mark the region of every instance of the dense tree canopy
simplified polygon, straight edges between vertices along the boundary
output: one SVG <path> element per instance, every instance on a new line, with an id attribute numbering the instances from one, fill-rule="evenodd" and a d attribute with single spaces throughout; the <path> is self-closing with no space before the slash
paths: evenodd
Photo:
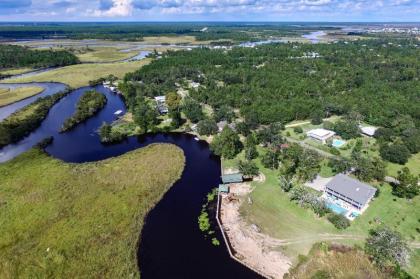
<path id="1" fill-rule="evenodd" d="M 73 128 L 78 124 L 84 121 L 95 114 L 104 107 L 107 101 L 106 97 L 100 92 L 94 90 L 90 90 L 85 92 L 80 98 L 77 104 L 75 113 L 69 118 L 64 121 L 61 128 L 61 132 L 69 130 Z"/>
<path id="2" fill-rule="evenodd" d="M 0 45 L 0 68 L 35 67 L 33 68 L 45 67 L 64 66 L 79 63 L 78 58 L 73 54 L 67 51 L 61 50 L 54 51 L 52 50 L 34 50 L 24 47 L 12 45 Z"/>
<path id="3" fill-rule="evenodd" d="M 221 156 L 225 158 L 230 159 L 234 158 L 242 149 L 242 144 L 240 140 L 238 135 L 227 126 L 226 126 L 220 134 L 216 136 L 210 146 L 211 150 L 217 155 Z"/>
<path id="4" fill-rule="evenodd" d="M 142 90 L 145 95 L 152 95 L 176 90 L 176 84 L 182 84 L 186 79 L 200 82 L 203 86 L 190 92 L 191 97 L 199 102 L 208 104 L 217 110 L 227 106 L 238 109 L 250 125 L 256 123 L 269 124 L 275 122 L 283 123 L 297 119 L 317 118 L 334 114 L 347 114 L 354 111 L 368 122 L 374 125 L 392 127 L 395 120 L 402 113 L 409 116 L 415 123 L 415 127 L 419 126 L 418 94 L 420 87 L 418 80 L 420 68 L 419 62 L 420 50 L 409 41 L 399 41 L 401 47 L 384 45 L 386 41 L 374 40 L 359 42 L 311 45 L 285 44 L 262 46 L 253 49 L 245 48 L 236 48 L 227 52 L 205 49 L 198 49 L 187 52 L 171 52 L 162 59 L 144 67 L 137 72 L 126 76 L 126 80 L 143 81 Z M 322 57 L 314 59 L 300 58 L 308 51 L 318 52 Z"/>
<path id="5" fill-rule="evenodd" d="M 183 113 L 194 123 L 204 119 L 203 106 L 210 107 L 216 120 L 232 121 L 236 118 L 236 132 L 245 136 L 258 129 L 259 140 L 265 145 L 272 146 L 281 142 L 276 132 L 270 129 L 270 125 L 277 123 L 283 124 L 294 120 L 311 119 L 314 124 L 320 124 L 323 117 L 334 115 L 344 116 L 338 123 L 324 122 L 325 127 L 334 130 L 346 140 L 360 136 L 359 125 L 363 121 L 380 128 L 375 136 L 381 147 L 381 157 L 386 160 L 403 164 L 407 161 L 410 155 L 420 151 L 420 112 L 419 101 L 420 83 L 418 79 L 420 75 L 420 50 L 412 40 L 396 40 L 389 44 L 391 39 L 379 39 L 330 44 L 276 44 L 247 48 L 237 47 L 227 51 L 203 48 L 186 51 L 168 52 L 164 57 L 125 77 L 125 84 L 132 84 L 131 90 L 124 90 L 124 94 L 131 109 L 136 105 L 135 99 L 139 96 L 154 96 L 177 91 L 180 87 L 187 88 L 190 82 L 200 82 L 199 88 L 189 90 L 188 97 L 184 100 Z M 320 57 L 314 58 L 304 57 L 307 52 L 318 52 Z"/>

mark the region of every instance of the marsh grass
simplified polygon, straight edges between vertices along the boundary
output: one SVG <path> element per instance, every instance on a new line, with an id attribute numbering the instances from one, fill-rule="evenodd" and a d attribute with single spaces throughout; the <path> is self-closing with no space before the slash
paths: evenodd
<path id="1" fill-rule="evenodd" d="M 122 52 L 120 48 L 114 47 L 96 47 L 91 49 L 93 50 L 81 53 L 76 53 L 76 56 L 83 62 L 109 62 L 118 61 L 130 58 L 134 56 L 140 52 L 136 51 Z"/>
<path id="2" fill-rule="evenodd" d="M 56 69 L 28 77 L 8 79 L 3 82 L 7 83 L 34 82 L 60 82 L 68 85 L 74 88 L 78 88 L 84 86 L 88 86 L 90 81 L 109 76 L 111 74 L 119 78 L 123 78 L 126 73 L 135 71 L 144 65 L 149 63 L 151 59 L 144 59 L 140 61 L 112 63 L 94 64 L 81 64 L 68 66 Z"/>
<path id="3" fill-rule="evenodd" d="M 383 274 L 370 262 L 368 257 L 362 251 L 355 249 L 349 249 L 335 245 L 329 246 L 323 243 L 314 245 L 307 257 L 302 257 L 298 265 L 289 271 L 289 275 L 285 277 L 286 279 L 293 278 L 305 279 L 320 278 L 334 278 L 338 279 L 351 278 L 368 278 L 372 279 L 389 278 L 384 274 Z"/>
<path id="4" fill-rule="evenodd" d="M 42 91 L 43 93 L 43 88 L 38 86 L 26 86 L 24 87 L 20 87 L 15 89 L 1 88 L 0 89 L 0 107 L 5 106 L 10 104 L 21 100 L 41 93 Z"/>
<path id="5" fill-rule="evenodd" d="M 7 163 L 0 165 L 0 278 L 124 278 L 139 277 L 136 254 L 139 237 L 146 214 L 181 175 L 185 162 L 182 150 L 171 144 L 154 144 L 118 157 L 94 163 L 70 164 L 51 158 L 39 150 L 33 149 Z"/>

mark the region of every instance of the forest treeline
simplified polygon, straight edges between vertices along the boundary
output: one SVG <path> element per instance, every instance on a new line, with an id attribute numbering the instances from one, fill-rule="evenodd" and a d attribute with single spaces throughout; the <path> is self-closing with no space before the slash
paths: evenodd
<path id="1" fill-rule="evenodd" d="M 93 39 L 122 40 L 140 41 L 147 36 L 172 36 L 187 35 L 194 36 L 200 41 L 226 39 L 237 41 L 245 41 L 256 40 L 273 36 L 286 36 L 299 35 L 310 32 L 315 30 L 319 30 L 320 26 L 312 26 L 303 24 L 299 26 L 282 23 L 269 23 L 253 25 L 241 23 L 219 23 L 215 22 L 191 23 L 184 22 L 170 23 L 121 23 L 106 23 L 38 23 L 34 25 L 30 23 L 15 25 L 0 25 L 0 37 L 5 38 L 29 38 L 36 39 L 59 38 L 84 39 L 88 38 Z M 338 29 L 335 27 L 328 27 L 326 26 L 321 29 Z"/>
<path id="2" fill-rule="evenodd" d="M 79 63 L 79 59 L 75 55 L 70 52 L 63 50 L 37 50 L 15 45 L 0 45 L 0 69 L 11 68 L 27 67 L 36 68 L 41 68 L 63 66 L 75 64 Z"/>
<path id="3" fill-rule="evenodd" d="M 137 72 L 128 74 L 124 80 L 143 81 L 135 91 L 128 92 L 127 99 L 129 105 L 134 106 L 137 95 L 153 97 L 177 90 L 176 83 L 181 84 L 188 80 L 198 82 L 202 85 L 197 91 L 191 90 L 191 97 L 199 102 L 208 104 L 217 109 L 225 105 L 239 109 L 245 118 L 252 115 L 257 118 L 260 124 L 267 124 L 275 122 L 286 122 L 299 119 L 306 119 L 316 114 L 326 117 L 333 114 L 343 115 L 353 111 L 360 113 L 366 121 L 374 125 L 389 127 L 398 115 L 407 115 L 411 117 L 416 127 L 420 126 L 419 94 L 420 90 L 419 78 L 420 74 L 420 49 L 408 41 L 399 42 L 400 46 L 377 40 L 347 43 L 309 45 L 301 44 L 283 44 L 263 46 L 256 48 L 235 48 L 231 51 L 222 51 L 206 49 L 198 49 L 188 52 L 171 52 L 167 57 L 145 66 Z M 305 53 L 318 52 L 321 58 L 303 58 Z"/>
<path id="4" fill-rule="evenodd" d="M 61 128 L 61 132 L 64 132 L 74 128 L 76 125 L 85 121 L 96 113 L 104 107 L 107 101 L 106 97 L 101 93 L 94 90 L 91 90 L 84 93 L 80 98 L 77 104 L 75 113 L 69 118 L 65 120 Z"/>
<path id="5" fill-rule="evenodd" d="M 359 135 L 358 123 L 365 122 L 381 128 L 377 136 L 381 145 L 381 156 L 387 160 L 403 164 L 411 153 L 420 152 L 420 59 L 420 50 L 415 41 L 407 40 L 377 40 L 339 42 L 332 44 L 277 44 L 262 46 L 255 48 L 234 48 L 230 51 L 224 50 L 198 49 L 180 52 L 169 52 L 164 59 L 157 60 L 134 73 L 127 74 L 125 78 L 124 93 L 129 108 L 133 111 L 142 104 L 141 99 L 176 92 L 181 87 L 188 88 L 193 82 L 201 84 L 196 90 L 189 90 L 189 97 L 183 101 L 183 112 L 194 124 L 205 118 L 202 112 L 203 104 L 211 106 L 217 121 L 223 120 L 232 121 L 232 113 L 237 110 L 244 123 L 237 124 L 237 132 L 241 133 L 244 127 L 254 129 L 261 125 L 276 123 L 284 124 L 293 120 L 314 119 L 321 120 L 332 115 L 344 116 L 342 121 L 336 124 L 334 130 L 339 130 L 341 135 L 351 138 Z"/>

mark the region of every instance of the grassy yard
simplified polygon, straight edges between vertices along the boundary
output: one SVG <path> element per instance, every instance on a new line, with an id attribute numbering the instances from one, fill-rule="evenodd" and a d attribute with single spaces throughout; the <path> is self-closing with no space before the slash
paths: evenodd
<path id="1" fill-rule="evenodd" d="M 372 202 L 366 212 L 354 221 L 348 229 L 342 231 L 338 230 L 325 218 L 319 218 L 309 209 L 302 208 L 290 201 L 288 195 L 279 188 L 278 171 L 263 168 L 258 159 L 257 164 L 266 178 L 265 183 L 252 183 L 255 188 L 251 194 L 252 204 L 243 203 L 241 213 L 247 222 L 259 226 L 264 233 L 279 239 L 292 239 L 301 241 L 280 248 L 296 263 L 298 254 L 306 255 L 310 251 L 312 244 L 329 239 L 328 235 L 335 234 L 343 235 L 348 238 L 333 241 L 345 244 L 363 244 L 363 239 L 367 236 L 369 229 L 374 228 L 382 223 L 402 233 L 408 242 L 420 242 L 420 234 L 415 230 L 420 227 L 420 220 L 417 212 L 420 212 L 420 196 L 411 201 L 394 197 L 391 192 L 391 187 L 387 184 L 380 186 L 380 195 Z M 243 159 L 243 152 L 232 160 L 223 160 L 223 168 L 236 168 L 238 160 Z M 420 275 L 420 269 L 414 264 L 409 270 L 412 274 Z M 419 250 L 413 251 L 413 257 L 420 258 Z M 324 176 L 330 175 L 328 170 L 324 170 Z M 259 154 L 263 153 L 262 148 L 258 148 Z"/>
<path id="2" fill-rule="evenodd" d="M 416 153 L 418 154 L 413 154 L 409 159 L 407 163 L 403 166 L 398 164 L 388 162 L 387 169 L 388 174 L 392 176 L 396 177 L 399 170 L 400 170 L 404 167 L 408 167 L 412 173 L 416 175 L 420 175 L 420 153 Z"/>
<path id="3" fill-rule="evenodd" d="M 111 47 L 97 47 L 95 48 L 90 48 L 94 50 L 92 51 L 88 51 L 80 54 L 76 53 L 76 56 L 83 62 L 109 62 L 118 61 L 130 58 L 138 54 L 140 52 L 138 51 L 121 52 L 121 48 Z"/>
<path id="4" fill-rule="evenodd" d="M 7 105 L 21 100 L 38 94 L 44 91 L 42 87 L 34 86 L 29 86 L 27 87 L 22 87 L 10 90 L 5 88 L 0 88 L 0 108 L 1 106 L 5 106 Z"/>
<path id="5" fill-rule="evenodd" d="M 31 150 L 11 161 L 0 165 L 0 278 L 139 278 L 136 255 L 138 242 L 145 215 L 181 175 L 185 161 L 182 150 L 173 145 L 163 144 L 154 144 L 118 157 L 94 163 L 78 164 L 68 164 L 50 157 L 38 150 Z"/>
<path id="6" fill-rule="evenodd" d="M 100 64 L 83 64 L 68 66 L 29 77 L 11 79 L 6 81 L 7 83 L 24 82 L 47 82 L 51 81 L 64 83 L 74 88 L 77 88 L 88 85 L 90 81 L 113 74 L 119 78 L 122 78 L 126 73 L 135 71 L 152 60 L 148 59 L 145 59 L 140 61 Z"/>

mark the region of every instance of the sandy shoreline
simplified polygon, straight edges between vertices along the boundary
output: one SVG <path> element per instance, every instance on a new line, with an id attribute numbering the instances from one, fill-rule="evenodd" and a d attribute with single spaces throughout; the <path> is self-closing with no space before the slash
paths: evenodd
<path id="1" fill-rule="evenodd" d="M 242 183 L 240 184 L 230 184 L 230 194 L 222 196 L 220 212 L 220 217 L 226 234 L 237 258 L 260 272 L 270 278 L 280 279 L 287 273 L 292 264 L 290 259 L 280 252 L 273 250 L 277 247 L 272 243 L 277 243 L 279 240 L 260 233 L 258 228 L 254 225 L 246 223 L 240 216 L 239 209 L 242 202 L 247 202 L 246 197 L 252 190 L 250 183 Z"/>

